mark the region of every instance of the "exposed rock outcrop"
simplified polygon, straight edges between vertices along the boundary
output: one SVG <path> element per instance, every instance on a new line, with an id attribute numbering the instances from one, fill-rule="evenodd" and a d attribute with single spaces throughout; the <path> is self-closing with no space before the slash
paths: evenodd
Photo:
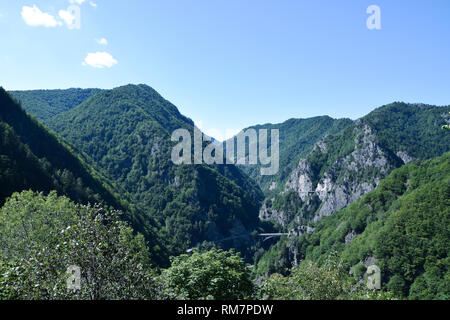
<path id="1" fill-rule="evenodd" d="M 348 244 L 352 242 L 353 240 L 357 235 L 357 233 L 353 230 L 351 231 L 346 235 L 344 240 L 346 245 L 347 244 Z"/>
<path id="2" fill-rule="evenodd" d="M 297 192 L 300 198 L 304 201 L 313 190 L 312 173 L 311 167 L 306 159 L 301 159 L 299 163 L 289 177 L 285 187 L 286 190 L 293 190 Z"/>
<path id="3" fill-rule="evenodd" d="M 284 226 L 286 225 L 286 221 L 285 212 L 282 210 L 279 211 L 267 206 L 265 202 L 261 207 L 259 213 L 259 219 L 263 221 L 268 220 L 272 220 L 278 223 L 279 225 Z"/>
<path id="4" fill-rule="evenodd" d="M 405 151 L 398 151 L 396 154 L 403 162 L 405 164 L 409 163 L 414 159 L 408 155 Z"/>
<path id="5" fill-rule="evenodd" d="M 344 156 L 337 158 L 332 165 L 319 176 L 315 177 L 311 165 L 307 159 L 301 159 L 298 165 L 291 174 L 288 179 L 285 186 L 285 190 L 293 190 L 298 193 L 299 197 L 304 201 L 316 194 L 320 201 L 320 206 L 318 210 L 312 214 L 308 211 L 306 214 L 313 217 L 313 221 L 315 222 L 328 215 L 347 206 L 351 203 L 358 200 L 365 194 L 373 190 L 379 183 L 394 167 L 389 163 L 387 154 L 377 143 L 376 134 L 370 125 L 360 120 L 356 120 L 353 131 L 355 135 L 353 151 Z M 319 141 L 312 152 L 334 152 L 327 147 L 326 141 Z M 401 154 L 405 156 L 403 161 L 408 161 L 407 155 Z"/>

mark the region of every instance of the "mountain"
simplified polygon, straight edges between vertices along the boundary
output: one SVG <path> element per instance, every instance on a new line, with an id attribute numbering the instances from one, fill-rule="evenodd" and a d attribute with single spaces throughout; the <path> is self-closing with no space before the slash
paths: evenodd
<path id="1" fill-rule="evenodd" d="M 440 107 L 394 103 L 377 109 L 336 134 L 327 135 L 315 144 L 313 150 L 301 160 L 290 174 L 282 191 L 277 195 L 266 200 L 260 214 L 262 218 L 275 219 L 281 226 L 286 226 L 293 222 L 295 216 L 297 226 L 312 221 L 317 221 L 357 200 L 372 190 L 394 169 L 415 159 L 425 159 L 441 155 L 450 150 L 450 132 L 440 129 L 448 120 L 449 107 Z M 295 199 L 296 205 L 291 204 Z"/>
<path id="2" fill-rule="evenodd" d="M 423 299 L 450 299 L 450 265 L 449 261 L 450 235 L 448 227 L 450 223 L 450 152 L 443 156 L 423 161 L 416 161 L 393 171 L 388 177 L 381 181 L 378 187 L 347 207 L 321 219 L 315 226 L 314 232 L 306 233 L 300 238 L 295 237 L 285 238 L 272 248 L 264 259 L 260 261 L 259 269 L 269 271 L 270 267 L 278 271 L 290 267 L 287 261 L 311 260 L 322 263 L 330 253 L 337 254 L 342 260 L 346 269 L 361 281 L 368 266 L 374 264 L 380 266 L 382 277 L 382 289 L 391 291 L 400 298 Z"/>
<path id="3" fill-rule="evenodd" d="M 281 230 L 289 231 L 299 239 L 308 234 L 314 234 L 316 226 L 322 218 L 332 215 L 356 201 L 376 188 L 393 170 L 413 161 L 436 157 L 450 151 L 450 131 L 442 130 L 441 126 L 449 121 L 448 114 L 450 107 L 440 107 L 401 103 L 395 103 L 379 108 L 347 127 L 337 134 L 329 135 L 317 142 L 311 152 L 299 161 L 297 166 L 291 173 L 282 191 L 265 199 L 260 211 L 260 218 L 275 221 Z M 292 254 L 287 254 L 286 242 L 282 241 L 263 257 L 260 270 L 264 272 L 288 266 L 299 258 L 296 252 L 300 250 L 298 246 L 289 246 Z"/>
<path id="4" fill-rule="evenodd" d="M 148 229 L 143 228 L 142 214 L 136 206 L 130 201 L 131 197 L 127 192 L 119 187 L 101 172 L 93 167 L 90 159 L 81 153 L 77 153 L 68 145 L 36 120 L 28 115 L 21 107 L 4 89 L 0 87 L 0 205 L 15 192 L 26 190 L 40 191 L 46 193 L 55 190 L 61 195 L 65 195 L 76 202 L 86 204 L 91 203 L 101 203 L 124 212 L 123 219 L 129 222 L 136 230 L 146 234 L 146 238 L 151 249 L 153 262 L 167 261 L 168 257 L 165 252 L 163 245 L 153 230 L 155 223 L 149 219 L 145 220 Z"/>
<path id="5" fill-rule="evenodd" d="M 77 106 L 92 96 L 101 91 L 100 89 L 88 89 L 70 88 L 72 89 L 60 90 L 40 90 L 18 91 L 11 91 L 9 92 L 21 105 L 27 112 L 36 116 L 40 121 L 45 121 L 54 116 Z"/>
<path id="6" fill-rule="evenodd" d="M 252 254 L 255 241 L 250 236 L 251 232 L 261 227 L 258 217 L 258 212 L 263 195 L 260 189 L 240 170 L 232 165 L 174 165 L 171 160 L 171 150 L 175 143 L 171 141 L 171 134 L 175 129 L 184 128 L 192 133 L 194 125 L 191 120 L 179 113 L 177 108 L 158 94 L 155 90 L 145 85 L 129 85 L 109 90 L 104 90 L 96 94 L 76 107 L 48 119 L 46 123 L 81 154 L 87 154 L 105 174 L 133 197 L 133 202 L 143 213 L 142 220 L 145 228 L 153 230 L 165 241 L 167 250 L 170 255 L 177 255 L 196 245 L 206 242 L 215 242 L 219 245 L 236 248 L 249 258 Z M 156 227 L 146 225 L 146 219 L 156 222 Z M 230 241 L 221 241 L 230 237 Z"/>
<path id="7" fill-rule="evenodd" d="M 280 189 L 289 175 L 297 164 L 300 158 L 306 156 L 311 150 L 315 143 L 327 135 L 337 133 L 353 122 L 349 119 L 334 119 L 328 116 L 321 116 L 305 119 L 291 119 L 279 124 L 266 124 L 249 127 L 243 130 L 254 129 L 258 135 L 260 129 L 267 129 L 269 133 L 272 129 L 278 129 L 280 138 L 279 145 L 279 172 L 272 176 L 262 176 L 260 173 L 260 165 L 244 166 L 239 166 L 242 170 L 257 182 L 265 193 L 272 193 L 269 191 Z M 270 142 L 267 149 L 271 150 Z"/>

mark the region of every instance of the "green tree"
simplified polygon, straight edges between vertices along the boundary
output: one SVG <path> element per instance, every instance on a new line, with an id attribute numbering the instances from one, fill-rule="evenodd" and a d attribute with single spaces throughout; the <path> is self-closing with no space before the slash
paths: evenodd
<path id="1" fill-rule="evenodd" d="M 239 254 L 235 254 L 233 250 L 225 251 L 218 249 L 212 249 L 202 254 L 195 249 L 191 255 L 185 254 L 173 258 L 171 267 L 162 272 L 161 279 L 165 296 L 170 299 L 243 299 L 251 297 L 253 290 L 253 285 L 250 279 L 250 273 Z"/>

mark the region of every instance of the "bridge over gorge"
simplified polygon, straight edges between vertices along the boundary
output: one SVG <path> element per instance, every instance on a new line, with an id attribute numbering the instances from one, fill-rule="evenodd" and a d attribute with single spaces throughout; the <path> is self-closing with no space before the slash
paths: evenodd
<path id="1" fill-rule="evenodd" d="M 288 236 L 299 235 L 294 232 L 290 232 L 292 233 L 259 233 L 255 236 L 264 237 L 263 242 L 268 240 L 274 237 L 280 237 L 285 235 Z M 217 243 L 232 240 L 239 238 L 251 236 L 252 232 L 244 234 L 231 236 L 218 240 L 212 242 Z M 302 194 L 311 195 L 317 193 L 314 191 L 299 191 L 298 193 Z M 194 248 L 191 248 L 186 251 L 188 253 L 192 252 Z"/>
<path id="2" fill-rule="evenodd" d="M 264 241 L 268 240 L 274 237 L 286 235 L 287 236 L 292 235 L 289 233 L 261 233 L 257 234 L 257 236 L 265 238 L 262 240 Z M 218 240 L 214 241 L 214 243 L 217 243 L 235 239 L 249 236 L 253 233 L 249 232 L 251 233 L 247 233 L 239 235 L 232 236 Z M 194 248 L 191 248 L 186 251 L 188 253 L 192 252 Z"/>

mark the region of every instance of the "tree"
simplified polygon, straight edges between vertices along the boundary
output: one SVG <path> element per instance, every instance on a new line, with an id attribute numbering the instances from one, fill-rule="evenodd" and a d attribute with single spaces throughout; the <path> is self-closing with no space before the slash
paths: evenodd
<path id="1" fill-rule="evenodd" d="M 253 285 L 250 279 L 250 273 L 239 254 L 235 254 L 233 250 L 225 251 L 218 249 L 212 249 L 203 253 L 201 253 L 195 249 L 191 255 L 185 254 L 181 255 L 172 259 L 171 267 L 163 271 L 161 277 L 161 282 L 164 288 L 165 297 L 172 299 L 222 299 L 222 300 L 251 298 L 253 290 Z"/>
<path id="2" fill-rule="evenodd" d="M 133 234 L 132 229 L 120 220 L 121 212 L 106 210 L 99 205 L 78 205 L 63 197 L 58 197 L 55 191 L 46 196 L 29 191 L 13 194 L 0 211 L 0 265 L 2 273 L 0 280 L 0 297 L 10 299 L 147 299 L 156 298 L 156 291 L 153 280 L 155 276 L 150 267 L 150 257 L 143 236 Z M 80 268 L 80 289 L 73 291 L 67 289 L 68 266 L 76 266 Z"/>

